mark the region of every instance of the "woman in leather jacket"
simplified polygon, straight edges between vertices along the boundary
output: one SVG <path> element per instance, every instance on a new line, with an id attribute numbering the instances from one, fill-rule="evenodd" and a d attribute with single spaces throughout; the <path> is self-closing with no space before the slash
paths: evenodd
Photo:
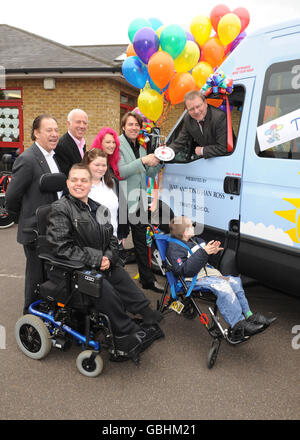
<path id="1" fill-rule="evenodd" d="M 113 227 L 108 221 L 109 213 L 107 208 L 88 198 L 92 182 L 89 168 L 83 164 L 76 164 L 71 168 L 67 182 L 69 194 L 52 204 L 47 230 L 47 239 L 55 256 L 69 260 L 75 260 L 84 263 L 86 267 L 101 271 L 103 275 L 103 286 L 101 298 L 88 297 L 92 307 L 109 316 L 116 341 L 117 349 L 130 353 L 138 345 L 141 350 L 155 339 L 164 335 L 157 323 L 161 320 L 162 316 L 159 312 L 150 309 L 150 302 L 124 269 L 119 262 L 117 238 L 113 234 Z M 126 310 L 134 315 L 140 314 L 143 319 L 143 324 L 139 325 L 128 316 Z"/>

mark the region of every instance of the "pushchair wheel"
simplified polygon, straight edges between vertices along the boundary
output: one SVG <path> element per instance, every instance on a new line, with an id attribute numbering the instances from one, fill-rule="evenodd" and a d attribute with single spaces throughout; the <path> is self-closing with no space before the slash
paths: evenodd
<path id="1" fill-rule="evenodd" d="M 44 322 L 38 317 L 33 315 L 28 314 L 21 317 L 17 322 L 15 328 L 15 336 L 19 347 L 24 354 L 33 359 L 41 359 L 47 356 L 47 355 L 51 349 L 52 344 L 51 343 L 50 334 Z"/>
<path id="2" fill-rule="evenodd" d="M 220 345 L 221 342 L 217 339 L 215 339 L 212 343 L 208 355 L 207 362 L 207 366 L 210 370 L 214 366 L 216 361 Z"/>
<path id="3" fill-rule="evenodd" d="M 92 350 L 85 350 L 79 354 L 76 360 L 76 364 L 79 371 L 82 374 L 89 377 L 95 377 L 101 374 L 101 373 L 103 369 L 103 362 L 102 357 L 98 354 L 94 356 Z"/>

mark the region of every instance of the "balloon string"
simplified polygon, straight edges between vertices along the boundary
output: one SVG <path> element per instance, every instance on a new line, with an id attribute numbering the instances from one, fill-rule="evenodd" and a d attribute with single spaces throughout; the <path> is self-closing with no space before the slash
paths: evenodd
<path id="1" fill-rule="evenodd" d="M 156 125 L 157 127 L 161 127 L 165 122 L 167 118 L 168 114 L 173 107 L 173 105 L 169 102 L 168 102 L 164 104 L 164 108 L 161 116 L 157 122 Z"/>

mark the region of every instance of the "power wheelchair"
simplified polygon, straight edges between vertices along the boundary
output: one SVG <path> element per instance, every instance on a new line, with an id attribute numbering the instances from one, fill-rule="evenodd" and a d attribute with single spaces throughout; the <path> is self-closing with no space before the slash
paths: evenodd
<path id="1" fill-rule="evenodd" d="M 173 238 L 168 234 L 162 234 L 160 230 L 149 225 L 154 246 L 153 254 L 157 261 L 162 273 L 166 278 L 163 294 L 157 304 L 157 308 L 160 312 L 165 314 L 174 311 L 187 319 L 194 319 L 198 316 L 201 323 L 205 327 L 212 339 L 211 345 L 207 357 L 207 366 L 210 370 L 215 365 L 222 340 L 224 340 L 231 345 L 237 345 L 250 339 L 250 336 L 245 335 L 241 338 L 237 340 L 233 338 L 228 328 L 223 328 L 218 316 L 218 308 L 215 295 L 209 290 L 198 285 L 195 285 L 196 279 L 196 275 L 191 282 L 174 273 L 172 266 L 166 256 L 168 242 Z M 210 303 L 209 309 L 209 316 L 199 307 L 199 300 Z"/>
<path id="2" fill-rule="evenodd" d="M 119 361 L 131 358 L 137 365 L 139 361 L 139 352 L 127 353 L 117 348 L 115 339 L 108 316 L 93 309 L 89 302 L 88 297 L 100 298 L 102 289 L 102 276 L 100 272 L 86 269 L 82 263 L 54 257 L 49 253 L 49 246 L 46 239 L 46 231 L 47 219 L 52 205 L 39 207 L 36 212 L 37 222 L 36 236 L 38 256 L 43 260 L 43 281 L 37 287 L 36 291 L 40 299 L 29 306 L 29 313 L 18 319 L 15 328 L 15 335 L 18 346 L 24 354 L 33 359 L 40 359 L 45 358 L 53 346 L 65 352 L 75 342 L 83 348 L 76 360 L 77 369 L 84 375 L 90 377 L 97 377 L 103 371 L 103 361 L 100 354 L 103 348 L 107 349 L 110 355 L 110 360 Z M 40 186 L 46 190 L 48 184 L 41 182 Z"/>

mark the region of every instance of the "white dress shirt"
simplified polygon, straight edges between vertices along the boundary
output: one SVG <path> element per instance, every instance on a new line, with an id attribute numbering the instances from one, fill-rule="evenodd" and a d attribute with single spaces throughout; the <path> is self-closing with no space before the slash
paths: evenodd
<path id="1" fill-rule="evenodd" d="M 48 152 L 36 142 L 35 143 L 38 147 L 44 156 L 50 169 L 51 173 L 59 173 L 60 171 L 58 168 L 57 164 L 53 157 L 55 153 L 54 151 Z M 60 199 L 62 197 L 63 191 L 58 191 L 60 192 L 57 192 L 58 199 Z"/>
<path id="2" fill-rule="evenodd" d="M 117 238 L 118 220 L 118 211 L 119 205 L 118 198 L 114 191 L 106 185 L 103 179 L 98 185 L 93 184 L 89 193 L 89 198 L 103 205 L 109 209 L 111 216 L 111 223 L 113 227 L 113 233 Z"/>

